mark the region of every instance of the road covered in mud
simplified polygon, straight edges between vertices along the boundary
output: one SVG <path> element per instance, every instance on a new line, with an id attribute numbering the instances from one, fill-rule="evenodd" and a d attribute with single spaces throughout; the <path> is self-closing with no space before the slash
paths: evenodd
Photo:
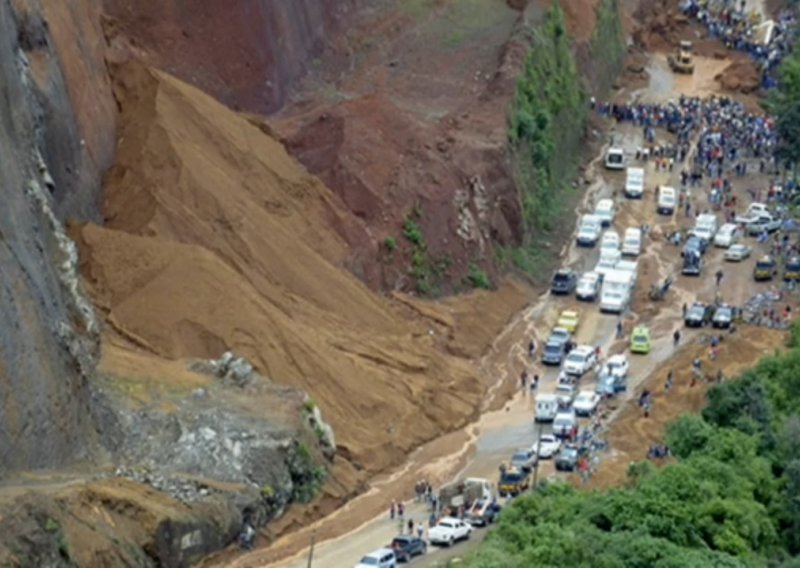
<path id="1" fill-rule="evenodd" d="M 739 307 L 755 294 L 773 286 L 752 281 L 753 260 L 767 251 L 769 245 L 750 238 L 742 240 L 753 249 L 750 259 L 740 263 L 724 262 L 724 249 L 709 246 L 701 276 L 681 276 L 681 248 L 668 242 L 666 236 L 677 230 L 685 234 L 694 224 L 696 211 L 712 211 L 707 182 L 691 190 L 692 210 L 688 215 L 683 208 L 668 216 L 657 214 L 655 187 L 680 187 L 682 163 L 670 168 L 656 168 L 653 161 L 636 160 L 637 152 L 648 145 L 674 144 L 676 135 L 656 128 L 654 142 L 645 142 L 642 128 L 629 122 L 607 121 L 609 142 L 588 168 L 589 188 L 577 214 L 590 213 L 600 199 L 613 198 L 618 211 L 611 227 L 622 236 L 627 228 L 649 227 L 642 253 L 638 258 L 638 283 L 629 310 L 621 316 L 601 313 L 596 304 L 544 294 L 536 303 L 518 315 L 498 339 L 481 364 L 483 372 L 496 378 L 498 386 L 518 382 L 521 371 L 541 377 L 537 393 L 522 388 L 499 409 L 487 410 L 477 424 L 433 442 L 415 452 L 403 469 L 374 482 L 370 490 L 331 516 L 277 541 L 272 547 L 243 556 L 228 565 L 244 567 L 269 566 L 300 568 L 308 566 L 309 548 L 316 532 L 349 516 L 365 520 L 358 529 L 314 545 L 312 566 L 334 567 L 355 565 L 363 554 L 387 544 L 412 521 L 426 523 L 430 512 L 425 504 L 413 502 L 413 483 L 424 478 L 436 487 L 457 477 L 497 479 L 499 463 L 506 462 L 515 450 L 531 446 L 541 432 L 533 420 L 536 394 L 554 392 L 559 368 L 545 367 L 527 354 L 528 343 L 533 338 L 541 348 L 563 309 L 574 309 L 581 314 L 574 341 L 600 348 L 603 357 L 625 352 L 630 363 L 627 391 L 603 404 L 601 432 L 615 429 L 614 418 L 634 404 L 645 382 L 662 381 L 669 370 L 686 376 L 687 358 L 681 347 L 704 342 L 710 332 L 683 328 L 683 307 L 696 301 L 713 302 L 718 293 L 725 302 Z M 673 75 L 663 53 L 654 53 L 647 60 L 648 84 L 640 88 L 623 90 L 614 97 L 619 102 L 666 103 L 682 96 L 703 98 L 721 94 L 715 78 L 731 63 L 728 59 L 696 56 L 694 74 Z M 629 166 L 640 166 L 646 169 L 646 192 L 642 200 L 627 200 L 622 195 L 625 173 L 603 169 L 604 156 L 611 145 L 622 148 Z M 731 194 L 736 196 L 740 213 L 752 200 L 751 188 L 768 188 L 775 180 L 769 167 L 761 171 L 758 159 L 750 158 L 746 175 L 730 176 Z M 433 566 L 464 555 L 486 535 L 486 529 L 476 529 L 470 543 L 444 549 L 429 547 L 427 555 L 414 561 L 414 566 Z M 583 248 L 572 244 L 565 248 L 564 264 L 580 273 L 592 270 L 598 260 L 599 248 Z M 649 326 L 653 337 L 651 353 L 642 356 L 630 355 L 628 349 L 632 327 L 641 324 Z M 575 474 L 556 473 L 551 460 L 542 460 L 538 472 L 539 479 L 567 479 L 575 483 Z M 647 297 L 650 286 L 669 277 L 675 280 L 663 301 L 654 302 Z M 403 522 L 389 517 L 389 504 L 398 493 L 408 499 Z M 728 361 L 706 361 L 706 370 L 713 372 L 730 364 L 737 355 L 730 352 Z M 752 364 L 757 353 L 750 351 L 734 362 L 739 366 Z M 600 459 L 598 475 L 603 473 L 604 461 L 614 460 L 613 444 Z M 681 346 L 674 347 L 673 331 L 681 330 Z M 593 390 L 594 386 L 587 374 L 580 388 Z M 691 140 L 691 156 L 697 144 L 697 132 Z M 718 288 L 715 276 L 721 270 L 724 275 Z M 625 479 L 604 479 L 607 486 Z M 644 458 L 648 448 L 642 446 L 639 460 Z M 617 335 L 617 326 L 622 323 L 623 337 Z"/>

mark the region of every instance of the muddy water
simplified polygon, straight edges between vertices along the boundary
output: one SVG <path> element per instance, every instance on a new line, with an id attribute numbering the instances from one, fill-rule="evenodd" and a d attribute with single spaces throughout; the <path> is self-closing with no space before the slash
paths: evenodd
<path id="1" fill-rule="evenodd" d="M 402 470 L 375 481 L 370 492 L 350 503 L 335 515 L 321 523 L 335 523 L 337 516 L 348 515 L 369 519 L 358 529 L 349 534 L 316 545 L 314 566 L 333 567 L 353 565 L 364 552 L 388 543 L 398 529 L 397 524 L 378 512 L 386 508 L 391 497 L 397 494 L 409 495 L 409 488 L 418 479 L 425 478 L 438 485 L 458 475 L 496 479 L 498 463 L 507 459 L 516 448 L 531 446 L 538 432 L 533 422 L 534 400 L 529 394 L 520 392 L 498 410 L 484 413 L 477 425 L 445 437 L 416 451 Z M 650 325 L 654 336 L 653 349 L 649 355 L 630 357 L 629 393 L 615 402 L 617 409 L 635 393 L 636 386 L 672 355 L 672 331 L 681 326 L 681 305 L 697 298 L 709 300 L 714 296 L 713 273 L 723 265 L 721 251 L 710 250 L 703 278 L 678 277 L 680 258 L 677 249 L 659 240 L 649 240 L 640 264 L 651 266 L 650 274 L 640 275 L 639 292 L 631 313 L 625 316 L 628 321 L 641 321 Z M 579 309 L 583 318 L 576 337 L 579 342 L 600 346 L 604 353 L 624 351 L 626 343 L 613 340 L 618 317 L 599 313 L 596 305 L 580 303 L 573 298 L 553 298 L 546 294 L 533 306 L 522 312 L 497 340 L 491 354 L 482 364 L 483 372 L 497 378 L 497 386 L 516 380 L 523 365 L 541 376 L 540 391 L 554 391 L 557 370 L 527 360 L 526 345 L 531 336 L 538 337 L 540 346 L 563 308 Z M 647 87 L 628 94 L 632 98 L 656 102 L 678 97 L 681 93 L 692 96 L 705 96 L 715 91 L 714 77 L 728 62 L 697 57 L 695 75 L 673 76 L 664 57 L 656 54 L 649 62 L 650 81 Z M 650 193 L 644 199 L 634 201 L 618 199 L 619 212 L 613 228 L 621 235 L 626 227 L 646 223 L 661 232 L 677 227 L 689 228 L 693 220 L 682 216 L 664 217 L 656 214 L 654 194 Z M 587 170 L 592 182 L 579 212 L 589 212 L 598 198 L 611 196 L 614 189 L 622 186 L 624 174 L 604 171 L 599 158 Z M 726 264 L 723 294 L 730 301 L 741 302 L 754 291 L 749 275 L 750 266 Z M 268 554 L 258 552 L 241 558 L 234 566 L 278 566 L 282 568 L 302 568 L 307 565 L 307 550 L 282 562 L 270 562 Z M 612 138 L 631 157 L 642 142 L 640 129 L 624 124 L 613 127 Z M 569 245 L 565 251 L 565 263 L 581 271 L 591 269 L 597 261 L 598 251 Z M 677 280 L 666 300 L 655 306 L 640 297 L 651 283 L 662 279 L 670 274 Z M 657 185 L 677 185 L 678 172 L 657 172 L 648 164 L 646 183 L 648 191 Z M 431 550 L 426 558 L 416 561 L 415 565 L 424 566 L 464 553 L 465 547 L 457 547 L 451 551 Z M 308 529 L 290 536 L 274 548 L 297 549 L 296 542 L 310 538 Z M 425 519 L 427 515 L 424 507 L 410 503 L 406 518 Z M 540 479 L 556 475 L 551 464 L 545 462 L 540 470 Z M 737 182 L 740 192 L 747 184 L 758 182 L 751 176 Z M 670 140 L 668 134 L 659 131 L 660 141 Z M 683 330 L 684 336 L 690 341 L 694 333 Z M 698 207 L 708 206 L 698 199 Z"/>

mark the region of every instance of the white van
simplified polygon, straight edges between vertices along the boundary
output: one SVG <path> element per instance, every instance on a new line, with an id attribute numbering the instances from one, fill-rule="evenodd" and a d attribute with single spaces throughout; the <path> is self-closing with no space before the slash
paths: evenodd
<path id="1" fill-rule="evenodd" d="M 628 272 L 631 274 L 632 281 L 631 284 L 631 288 L 635 287 L 638 277 L 638 262 L 634 260 L 620 260 L 616 265 L 615 269 Z"/>
<path id="2" fill-rule="evenodd" d="M 644 186 L 645 172 L 644 168 L 634 167 L 629 167 L 626 171 L 626 180 L 624 188 L 624 195 L 629 198 L 636 199 L 642 198 L 644 194 Z"/>
<path id="3" fill-rule="evenodd" d="M 610 226 L 613 222 L 615 211 L 614 203 L 612 199 L 602 199 L 596 204 L 594 215 L 600 218 L 603 227 Z"/>
<path id="4" fill-rule="evenodd" d="M 661 187 L 659 190 L 657 204 L 657 213 L 665 215 L 670 215 L 674 214 L 677 204 L 677 194 L 675 189 L 671 187 Z"/>
<path id="5" fill-rule="evenodd" d="M 625 169 L 625 164 L 624 151 L 618 147 L 612 147 L 607 150 L 605 161 L 605 168 L 611 170 L 621 170 Z"/>
<path id="6" fill-rule="evenodd" d="M 605 276 L 607 272 L 614 269 L 621 258 L 621 252 L 617 249 L 601 249 L 600 257 L 593 271 L 601 275 Z"/>
<path id="7" fill-rule="evenodd" d="M 711 242 L 715 235 L 718 227 L 716 214 L 701 214 L 696 219 L 694 228 L 691 233 L 695 236 L 709 243 Z"/>
<path id="8" fill-rule="evenodd" d="M 356 568 L 396 568 L 397 564 L 395 553 L 390 549 L 386 548 L 382 548 L 365 555 L 355 567 Z"/>
<path id="9" fill-rule="evenodd" d="M 642 231 L 638 228 L 627 228 L 624 235 L 621 252 L 623 256 L 637 256 L 641 253 L 642 245 Z"/>
<path id="10" fill-rule="evenodd" d="M 609 230 L 604 231 L 602 235 L 600 247 L 601 251 L 608 249 L 615 250 L 619 249 L 620 243 L 620 239 L 618 233 L 612 229 L 607 229 Z"/>
<path id="11" fill-rule="evenodd" d="M 604 276 L 600 299 L 600 310 L 604 312 L 621 313 L 625 311 L 629 305 L 632 286 L 632 276 L 629 271 L 613 270 Z"/>
<path id="12" fill-rule="evenodd" d="M 552 422 L 557 414 L 559 406 L 557 396 L 553 394 L 539 394 L 536 398 L 536 405 L 535 422 Z"/>

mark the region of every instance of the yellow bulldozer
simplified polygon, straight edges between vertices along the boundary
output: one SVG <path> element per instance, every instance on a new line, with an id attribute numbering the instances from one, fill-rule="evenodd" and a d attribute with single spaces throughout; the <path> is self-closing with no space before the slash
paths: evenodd
<path id="1" fill-rule="evenodd" d="M 668 55 L 668 63 L 673 72 L 680 73 L 692 74 L 694 70 L 692 43 L 691 41 L 681 41 L 674 53 Z"/>

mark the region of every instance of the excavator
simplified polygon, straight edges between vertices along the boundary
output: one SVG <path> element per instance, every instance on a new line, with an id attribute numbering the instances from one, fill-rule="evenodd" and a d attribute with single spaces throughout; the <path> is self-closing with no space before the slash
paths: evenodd
<path id="1" fill-rule="evenodd" d="M 694 72 L 693 52 L 693 46 L 691 41 L 682 40 L 674 53 L 668 55 L 668 64 L 673 72 L 691 74 Z"/>

